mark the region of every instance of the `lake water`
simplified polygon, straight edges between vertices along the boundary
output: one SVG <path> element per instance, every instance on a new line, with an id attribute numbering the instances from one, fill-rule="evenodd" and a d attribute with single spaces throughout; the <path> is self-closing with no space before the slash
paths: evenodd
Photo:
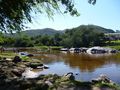
<path id="1" fill-rule="evenodd" d="M 73 53 L 57 52 L 53 52 L 49 53 L 39 53 L 35 54 L 36 56 L 32 58 L 34 58 L 39 59 L 43 61 L 43 63 L 49 66 L 50 68 L 39 72 L 39 74 L 53 74 L 55 73 L 61 75 L 65 74 L 69 72 L 73 72 L 76 78 L 76 80 L 86 81 L 90 81 L 92 79 L 97 77 L 101 74 L 105 74 L 106 75 L 115 82 L 120 83 L 120 54 L 108 55 L 91 55 L 85 54 Z"/>

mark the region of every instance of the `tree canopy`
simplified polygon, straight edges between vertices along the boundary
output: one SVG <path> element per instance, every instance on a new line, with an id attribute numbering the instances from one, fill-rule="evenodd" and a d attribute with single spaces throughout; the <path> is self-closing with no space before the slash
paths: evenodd
<path id="1" fill-rule="evenodd" d="M 77 10 L 74 6 L 74 0 L 0 0 L 0 30 L 6 32 L 19 31 L 25 27 L 23 23 L 26 22 L 32 22 L 31 12 L 47 13 L 48 16 L 52 16 L 53 15 L 55 11 L 59 11 L 60 13 L 61 9 L 60 11 L 60 6 L 63 5 L 65 9 L 64 13 L 69 13 L 74 16 L 75 15 L 79 15 Z M 89 0 L 87 1 L 91 4 L 95 4 L 96 0 Z"/>

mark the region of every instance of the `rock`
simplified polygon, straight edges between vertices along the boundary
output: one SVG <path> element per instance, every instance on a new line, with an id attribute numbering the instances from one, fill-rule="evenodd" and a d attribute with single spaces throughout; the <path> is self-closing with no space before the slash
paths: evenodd
<path id="1" fill-rule="evenodd" d="M 35 56 L 33 54 L 29 54 L 26 56 L 30 57 Z"/>
<path id="2" fill-rule="evenodd" d="M 45 65 L 44 64 L 44 69 L 49 69 L 49 67 Z"/>
<path id="3" fill-rule="evenodd" d="M 10 58 L 6 58 L 6 61 L 12 61 L 12 59 Z"/>
<path id="4" fill-rule="evenodd" d="M 3 57 L 3 60 L 6 60 L 6 57 Z"/>
<path id="5" fill-rule="evenodd" d="M 22 69 L 13 69 L 11 72 L 17 76 L 20 77 L 23 75 L 21 74 L 25 71 Z"/>
<path id="6" fill-rule="evenodd" d="M 75 87 L 58 87 L 57 90 L 78 90 L 80 89 L 76 89 Z M 80 90 L 82 90 L 81 88 Z"/>
<path id="7" fill-rule="evenodd" d="M 35 62 L 33 62 L 28 65 L 28 66 L 34 69 L 36 69 L 38 67 L 43 66 L 43 64 Z"/>
<path id="8" fill-rule="evenodd" d="M 75 73 L 75 75 L 79 75 L 79 73 Z"/>
<path id="9" fill-rule="evenodd" d="M 20 64 L 19 67 L 23 68 L 27 68 L 26 67 L 24 64 Z"/>
<path id="10" fill-rule="evenodd" d="M 45 81 L 45 82 L 48 86 L 52 86 L 53 84 L 49 81 Z"/>
<path id="11" fill-rule="evenodd" d="M 33 83 L 32 82 L 28 80 L 25 80 L 21 82 L 20 85 L 22 89 L 23 90 L 27 90 L 25 89 L 29 90 L 27 89 L 33 86 Z"/>
<path id="12" fill-rule="evenodd" d="M 22 60 L 19 56 L 15 56 L 13 60 L 12 61 L 12 62 L 17 63 L 22 61 Z"/>
<path id="13" fill-rule="evenodd" d="M 39 73 L 32 71 L 31 72 L 31 68 L 26 68 L 24 72 L 23 71 L 22 76 L 25 78 L 30 78 L 28 79 L 33 78 L 37 78 L 39 75 Z"/>
<path id="14" fill-rule="evenodd" d="M 44 67 L 42 66 L 38 66 L 37 69 L 44 69 Z"/>
<path id="15" fill-rule="evenodd" d="M 113 83 L 106 75 L 102 74 L 97 78 L 92 80 L 93 83 L 97 83 L 101 82 L 108 83 Z"/>
<path id="16" fill-rule="evenodd" d="M 38 80 L 36 83 L 36 85 L 40 85 L 44 82 L 42 80 Z"/>
<path id="17" fill-rule="evenodd" d="M 75 78 L 72 72 L 70 72 L 66 74 L 61 78 L 63 78 L 71 80 L 75 80 Z"/>

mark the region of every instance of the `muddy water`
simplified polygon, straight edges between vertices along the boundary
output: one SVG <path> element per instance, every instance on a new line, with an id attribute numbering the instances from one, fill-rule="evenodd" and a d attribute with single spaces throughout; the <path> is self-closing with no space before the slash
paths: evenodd
<path id="1" fill-rule="evenodd" d="M 53 52 L 49 53 L 39 53 L 35 54 L 35 58 L 34 56 L 33 58 L 42 60 L 45 64 L 49 66 L 51 68 L 38 72 L 40 74 L 46 74 L 50 73 L 51 74 L 55 73 L 61 75 L 62 75 L 69 72 L 73 72 L 77 80 L 88 81 L 92 79 L 93 78 L 97 77 L 101 74 L 105 74 L 109 77 L 114 81 L 118 83 L 120 83 L 120 54 L 110 55 L 93 55 L 83 54 L 73 53 L 57 52 Z"/>

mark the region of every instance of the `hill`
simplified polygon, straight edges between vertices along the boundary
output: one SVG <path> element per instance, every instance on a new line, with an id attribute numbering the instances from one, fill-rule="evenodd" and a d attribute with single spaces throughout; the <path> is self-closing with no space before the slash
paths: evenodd
<path id="1" fill-rule="evenodd" d="M 99 26 L 93 25 L 80 25 L 80 26 L 72 29 L 60 30 L 55 30 L 50 28 L 40 29 L 34 29 L 23 31 L 21 33 L 32 37 L 40 35 L 55 35 L 57 33 L 62 34 L 67 31 L 73 31 L 74 32 L 76 30 L 81 30 L 85 28 L 88 28 L 90 30 L 96 30 L 103 33 L 114 33 L 116 32 L 111 29 L 107 29 Z M 18 36 L 18 34 L 14 33 L 16 34 L 11 35 L 14 36 Z M 7 36 L 12 36 L 9 34 L 4 34 Z"/>
<path id="2" fill-rule="evenodd" d="M 82 30 L 86 28 L 90 30 L 94 30 L 102 33 L 115 33 L 115 31 L 111 29 L 107 29 L 103 27 L 95 25 L 79 25 L 81 26 L 71 29 L 67 29 L 70 30 L 74 30 L 72 31 L 78 30 Z"/>
<path id="3" fill-rule="evenodd" d="M 55 30 L 50 28 L 47 28 L 43 29 L 35 29 L 23 31 L 21 32 L 25 34 L 33 37 L 33 36 L 44 35 L 53 35 L 57 33 L 63 34 L 65 31 L 66 30 Z M 81 29 L 83 28 L 81 27 L 85 27 L 93 29 L 103 33 L 116 33 L 111 29 L 107 29 L 99 26 L 93 25 L 80 25 L 79 27 L 75 28 L 74 29 L 74 30 Z M 71 30 L 73 29 L 68 29 Z"/>
<path id="4" fill-rule="evenodd" d="M 22 31 L 21 32 L 20 34 L 27 35 L 31 37 L 33 37 L 41 35 L 55 35 L 56 33 L 63 34 L 64 32 L 64 30 L 55 30 L 50 28 L 47 28 L 43 29 L 34 29 Z M 6 35 L 6 33 L 3 35 L 8 36 L 12 37 L 10 36 L 15 37 L 20 35 L 17 33 L 12 34 L 12 35 L 7 33 Z"/>
<path id="5" fill-rule="evenodd" d="M 49 28 L 44 28 L 46 29 L 36 29 L 32 30 L 34 29 L 30 30 L 23 31 L 21 32 L 25 34 L 33 37 L 33 36 L 44 35 L 53 35 L 57 33 L 63 34 L 62 33 L 64 32 L 62 31 L 59 30 L 59 31 Z"/>

